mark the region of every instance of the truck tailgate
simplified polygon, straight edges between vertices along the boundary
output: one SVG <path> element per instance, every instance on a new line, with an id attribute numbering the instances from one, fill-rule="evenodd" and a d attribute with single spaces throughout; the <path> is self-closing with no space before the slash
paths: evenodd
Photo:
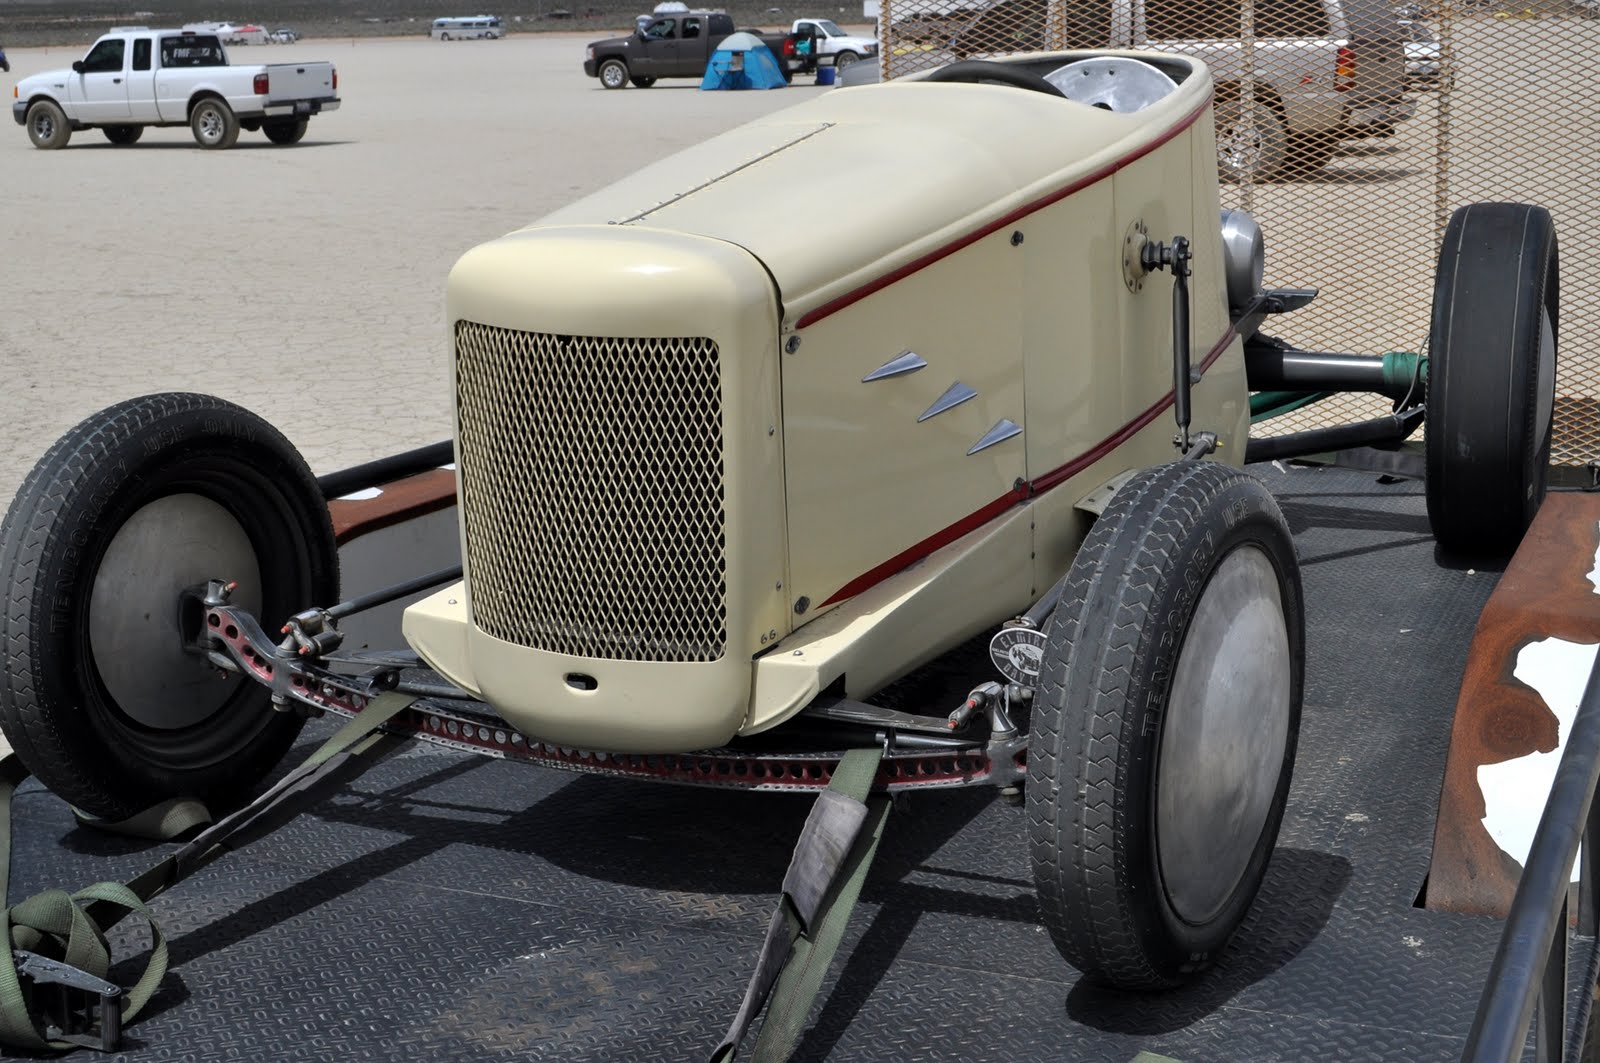
<path id="1" fill-rule="evenodd" d="M 304 100 L 331 99 L 337 95 L 334 83 L 334 65 L 329 62 L 306 62 L 269 64 L 265 66 L 269 81 L 267 103 L 272 104 Z"/>

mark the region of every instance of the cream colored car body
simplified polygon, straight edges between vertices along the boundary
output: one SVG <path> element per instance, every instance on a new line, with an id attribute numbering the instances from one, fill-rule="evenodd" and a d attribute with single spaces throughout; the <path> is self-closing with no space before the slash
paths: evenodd
<path id="1" fill-rule="evenodd" d="M 404 634 L 426 661 L 534 738 L 593 749 L 644 752 L 701 749 L 780 725 L 824 690 L 858 698 L 1029 606 L 1065 572 L 1092 518 L 1079 502 L 1123 473 L 1173 459 L 1171 277 L 1153 273 L 1136 292 L 1124 281 L 1124 234 L 1141 223 L 1153 239 L 1192 238 L 1193 363 L 1206 371 L 1193 391 L 1193 427 L 1218 433 L 1221 460 L 1242 461 L 1249 417 L 1242 346 L 1231 330 L 1223 284 L 1210 76 L 1199 60 L 1160 58 L 1191 71 L 1171 94 L 1137 113 L 1118 113 L 1000 85 L 902 82 L 831 92 L 714 138 L 462 257 L 449 278 L 466 580 L 407 609 Z M 714 342 L 721 402 L 700 428 L 721 433 L 714 465 L 699 451 L 680 468 L 632 450 L 647 436 L 660 451 L 658 411 L 682 408 L 672 368 L 706 362 L 694 336 Z M 857 234 L 846 240 L 814 240 L 793 205 L 829 202 L 831 231 Z M 699 535 L 664 541 L 661 523 L 719 505 Z M 721 478 L 711 504 L 678 482 L 690 466 Z M 865 380 L 906 351 L 927 363 L 915 371 Z M 924 416 L 957 383 L 977 393 L 946 412 Z M 525 617 L 519 632 L 504 638 L 507 614 Z M 707 602 L 724 611 L 706 627 Z"/>

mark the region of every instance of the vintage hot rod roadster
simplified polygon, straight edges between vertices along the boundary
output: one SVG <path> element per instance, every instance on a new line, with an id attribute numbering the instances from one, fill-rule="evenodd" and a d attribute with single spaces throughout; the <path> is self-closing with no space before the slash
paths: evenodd
<path id="1" fill-rule="evenodd" d="M 79 810 L 119 820 L 167 797 L 236 801 L 274 769 L 309 713 L 358 714 L 386 691 L 418 697 L 391 724 L 432 741 L 569 769 L 750 790 L 824 789 L 847 750 L 874 750 L 877 790 L 987 784 L 1022 793 L 1040 911 L 1063 956 L 1089 976 L 1127 987 L 1170 987 L 1204 968 L 1242 921 L 1272 853 L 1294 762 L 1305 648 L 1296 553 L 1281 511 L 1244 463 L 1365 447 L 1390 455 L 1424 421 L 1428 512 L 1441 545 L 1463 553 L 1511 551 L 1545 494 L 1557 335 L 1557 247 L 1549 214 L 1524 204 L 1475 204 L 1456 211 L 1443 238 L 1428 351 L 1374 355 L 1303 350 L 1264 331 L 1316 292 L 1263 288 L 1264 238 L 1246 213 L 1219 211 L 1210 75 L 1200 61 L 1172 55 L 1072 52 L 966 62 L 894 83 L 835 91 L 712 139 L 462 257 L 447 285 L 454 452 L 386 466 L 386 480 L 455 462 L 421 512 L 458 506 L 460 568 L 393 572 L 392 586 L 342 600 L 329 494 L 277 430 L 213 397 L 171 393 L 130 400 L 80 424 L 47 452 L 21 487 L 0 535 L 7 647 L 0 724 L 29 769 Z M 892 681 L 987 630 L 997 676 L 978 675 L 961 704 L 890 708 L 868 700 Z M 1394 413 L 1374 421 L 1250 440 L 1251 419 L 1340 390 L 1390 397 Z M 432 587 L 404 612 L 405 646 L 359 650 L 343 644 L 346 617 Z M 800 197 L 832 201 L 842 238 L 821 244 L 764 222 Z"/>

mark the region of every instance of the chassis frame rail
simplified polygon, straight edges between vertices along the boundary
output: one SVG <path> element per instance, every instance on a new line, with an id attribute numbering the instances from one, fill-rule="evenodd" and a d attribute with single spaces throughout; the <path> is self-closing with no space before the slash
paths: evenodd
<path id="1" fill-rule="evenodd" d="M 1530 1026 L 1537 1012 L 1536 1059 L 1542 1063 L 1582 1059 L 1590 1007 L 1568 1016 L 1569 908 L 1570 870 L 1582 842 L 1582 860 L 1578 890 L 1578 935 L 1595 936 L 1600 923 L 1600 825 L 1593 800 L 1600 777 L 1600 664 L 1599 660 L 1591 671 L 1519 882 L 1462 1057 L 1464 1063 L 1510 1063 L 1522 1060 Z M 1586 984 L 1583 1001 L 1592 1002 L 1595 986 Z"/>
<path id="2" fill-rule="evenodd" d="M 315 715 L 327 712 L 352 719 L 380 694 L 390 690 L 430 693 L 385 724 L 387 732 L 462 751 L 578 772 L 692 785 L 758 791 L 816 792 L 827 788 L 846 750 L 866 745 L 885 749 L 872 788 L 889 792 L 982 785 L 1009 787 L 1021 785 L 1026 771 L 1026 735 L 1013 730 L 961 743 L 902 732 L 896 717 L 917 718 L 881 710 L 875 725 L 850 726 L 836 718 L 834 740 L 817 749 L 815 741 L 789 748 L 766 748 L 771 742 L 685 753 L 640 754 L 585 750 L 541 741 L 518 732 L 464 690 L 452 697 L 437 693 L 438 683 L 407 682 L 404 669 L 382 667 L 368 675 L 339 674 L 321 665 L 314 638 L 297 642 L 295 633 L 276 645 L 249 612 L 227 604 L 214 586 L 205 603 L 203 646 L 209 660 L 221 671 L 239 674 L 271 689 L 277 709 Z"/>

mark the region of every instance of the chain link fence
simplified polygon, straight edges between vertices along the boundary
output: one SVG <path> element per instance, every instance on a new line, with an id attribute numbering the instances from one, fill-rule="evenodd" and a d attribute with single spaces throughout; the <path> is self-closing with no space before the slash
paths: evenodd
<path id="1" fill-rule="evenodd" d="M 1600 158 L 1600 87 L 1591 70 L 1600 48 L 1600 0 L 1545 0 L 1536 7 L 1449 3 L 1437 7 L 1395 0 L 1001 0 L 960 5 L 959 0 L 880 0 L 881 70 L 887 80 L 958 60 L 1040 49 L 1110 46 L 1179 51 L 1204 58 L 1217 80 L 1218 157 L 1224 204 L 1252 211 L 1268 235 L 1267 284 L 1319 287 L 1314 304 L 1279 322 L 1277 330 L 1300 348 L 1368 353 L 1426 349 L 1437 248 L 1449 215 L 1458 205 L 1485 200 L 1531 202 L 1552 210 L 1561 246 L 1560 359 L 1552 463 L 1580 467 L 1600 461 L 1600 206 L 1594 173 Z M 1268 433 L 1382 415 L 1389 403 L 1378 397 L 1340 395 L 1257 427 Z"/>

